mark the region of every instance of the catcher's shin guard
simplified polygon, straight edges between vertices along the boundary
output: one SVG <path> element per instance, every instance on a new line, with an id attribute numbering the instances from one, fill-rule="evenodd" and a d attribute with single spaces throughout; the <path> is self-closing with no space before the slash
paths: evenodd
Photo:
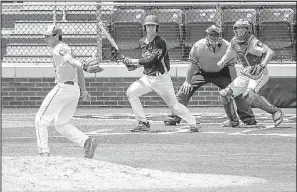
<path id="1" fill-rule="evenodd" d="M 228 86 L 227 88 L 223 89 L 220 91 L 219 92 L 220 96 L 220 100 L 223 105 L 227 116 L 230 120 L 235 122 L 239 120 L 238 119 L 236 112 L 236 109 L 235 109 L 232 96 L 233 92 Z"/>
<path id="2" fill-rule="evenodd" d="M 266 112 L 272 114 L 274 114 L 278 109 L 274 106 L 266 99 L 262 96 L 257 93 L 256 93 L 252 90 L 250 91 L 249 91 L 246 97 L 246 101 L 252 106 L 261 109 Z"/>

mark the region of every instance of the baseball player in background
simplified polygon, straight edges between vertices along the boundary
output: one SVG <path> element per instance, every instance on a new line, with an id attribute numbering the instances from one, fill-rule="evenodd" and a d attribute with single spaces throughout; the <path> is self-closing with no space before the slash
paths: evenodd
<path id="1" fill-rule="evenodd" d="M 95 150 L 98 144 L 96 139 L 88 137 L 88 136 L 69 123 L 70 119 L 76 111 L 81 89 L 83 101 L 89 100 L 89 93 L 86 91 L 84 73 L 83 75 L 82 65 L 80 61 L 74 58 L 73 58 L 70 47 L 66 44 L 62 42 L 62 30 L 58 27 L 54 25 L 50 25 L 44 33 L 47 46 L 53 48 L 52 52 L 53 58 L 53 66 L 55 70 L 55 79 L 56 85 L 48 94 L 45 98 L 38 111 L 35 118 L 35 122 L 37 141 L 39 153 L 42 156 L 50 156 L 50 150 L 48 144 L 48 127 L 53 119 L 55 119 L 55 128 L 59 133 L 86 150 L 85 151 L 85 158 L 93 158 Z"/>
<path id="2" fill-rule="evenodd" d="M 222 102 L 226 104 L 230 102 L 230 98 L 235 97 L 241 94 L 245 97 L 247 102 L 252 106 L 263 110 L 272 115 L 274 126 L 278 126 L 283 120 L 283 113 L 281 110 L 274 106 L 262 96 L 258 93 L 261 87 L 262 87 L 268 82 L 269 78 L 268 74 L 267 65 L 270 62 L 274 55 L 274 53 L 268 46 L 264 44 L 255 37 L 252 33 L 252 27 L 248 20 L 240 19 L 235 22 L 233 29 L 235 36 L 231 40 L 230 44 L 227 51 L 220 61 L 217 63 L 218 67 L 222 68 L 227 65 L 227 62 L 232 54 L 232 53 L 236 53 L 239 59 L 242 66 L 242 70 L 240 75 L 230 84 L 224 89 L 220 91 Z M 246 70 L 249 73 L 245 73 Z"/>
<path id="3" fill-rule="evenodd" d="M 125 58 L 124 62 L 135 65 L 144 67 L 143 76 L 139 79 L 130 85 L 127 91 L 127 95 L 130 103 L 134 112 L 138 124 L 135 128 L 130 131 L 135 132 L 146 131 L 150 130 L 150 125 L 146 118 L 142 105 L 139 98 L 141 96 L 154 90 L 174 112 L 176 114 L 186 121 L 190 126 L 190 132 L 198 132 L 200 128 L 200 123 L 196 122 L 195 118 L 185 106 L 179 103 L 176 99 L 172 81 L 170 76 L 168 72 L 170 69 L 169 57 L 166 42 L 166 40 L 158 35 L 157 34 L 159 26 L 158 20 L 155 15 L 147 15 L 143 22 L 144 29 L 147 33 L 146 37 L 140 39 L 141 54 L 141 58 L 137 59 Z"/>
<path id="4" fill-rule="evenodd" d="M 185 82 L 183 84 L 176 95 L 177 98 L 180 103 L 186 106 L 194 93 L 197 90 L 202 86 L 208 83 L 212 83 L 222 89 L 226 88 L 232 81 L 231 79 L 230 70 L 236 73 L 234 65 L 237 60 L 235 54 L 229 58 L 229 63 L 233 63 L 233 66 L 227 66 L 222 69 L 217 66 L 217 62 L 222 58 L 225 53 L 227 49 L 229 44 L 226 40 L 222 39 L 222 32 L 221 28 L 215 25 L 213 25 L 206 29 L 206 37 L 200 40 L 194 44 L 191 50 L 189 55 L 189 59 L 191 63 L 187 73 Z M 237 106 L 237 110 L 238 116 L 237 116 L 233 102 L 229 102 L 223 105 L 226 113 L 229 120 L 223 122 L 223 126 L 237 127 L 240 124 L 238 115 L 245 125 L 254 125 L 257 123 L 254 116 L 253 112 L 251 108 L 241 95 L 234 98 L 234 100 Z M 181 122 L 181 118 L 173 113 L 168 118 L 164 123 L 169 126 L 174 125 Z"/>

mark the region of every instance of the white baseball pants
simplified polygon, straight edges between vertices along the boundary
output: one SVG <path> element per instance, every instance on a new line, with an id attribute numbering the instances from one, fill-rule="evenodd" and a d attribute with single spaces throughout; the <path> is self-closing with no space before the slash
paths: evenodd
<path id="1" fill-rule="evenodd" d="M 70 85 L 61 83 L 58 83 L 48 94 L 45 98 L 38 111 L 36 115 L 35 122 L 37 141 L 39 153 L 50 152 L 48 144 L 48 127 L 53 119 L 55 119 L 55 128 L 59 133 L 80 146 L 84 148 L 84 143 L 88 137 L 88 136 L 69 123 L 71 118 L 75 112 L 79 98 L 80 92 L 78 84 Z"/>
<path id="2" fill-rule="evenodd" d="M 236 97 L 241 94 L 243 93 L 243 96 L 246 96 L 250 90 L 254 90 L 257 94 L 261 88 L 262 87 L 269 81 L 268 71 L 266 67 L 263 72 L 263 74 L 259 79 L 255 80 L 249 78 L 241 74 L 227 87 L 229 87 L 231 88 L 233 92 L 233 96 Z"/>
<path id="3" fill-rule="evenodd" d="M 155 91 L 164 101 L 171 109 L 174 113 L 186 121 L 189 125 L 196 125 L 196 119 L 185 106 L 179 103 L 175 95 L 172 81 L 170 75 L 167 73 L 157 76 L 150 76 L 144 75 L 139 79 L 130 85 L 127 91 L 127 95 L 130 103 L 135 114 L 136 120 L 146 122 L 147 120 L 141 103 L 139 97 L 152 91 Z"/>

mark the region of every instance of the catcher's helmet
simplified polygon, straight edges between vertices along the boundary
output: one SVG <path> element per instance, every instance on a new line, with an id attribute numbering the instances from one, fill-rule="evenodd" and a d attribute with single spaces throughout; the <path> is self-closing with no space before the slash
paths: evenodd
<path id="1" fill-rule="evenodd" d="M 206 38 L 209 44 L 212 41 L 216 43 L 217 45 L 221 43 L 222 37 L 222 32 L 221 28 L 215 25 L 211 25 L 210 27 L 206 29 Z"/>
<path id="2" fill-rule="evenodd" d="M 252 32 L 252 27 L 249 21 L 244 19 L 240 19 L 236 21 L 233 27 L 233 31 L 237 40 L 237 41 L 242 42 L 244 42 Z M 246 28 L 247 30 L 244 34 L 240 36 L 237 31 L 238 29 L 239 28 Z"/>
<path id="3" fill-rule="evenodd" d="M 150 15 L 146 16 L 143 22 L 143 24 L 144 26 L 149 24 L 153 24 L 159 26 L 158 18 L 154 15 Z"/>

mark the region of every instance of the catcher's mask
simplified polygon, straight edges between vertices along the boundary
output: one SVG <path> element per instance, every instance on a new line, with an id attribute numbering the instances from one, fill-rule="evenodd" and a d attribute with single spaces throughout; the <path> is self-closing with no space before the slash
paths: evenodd
<path id="1" fill-rule="evenodd" d="M 221 45 L 222 37 L 222 32 L 221 28 L 215 25 L 214 25 L 210 26 L 210 27 L 206 29 L 206 34 L 205 32 L 207 41 L 208 44 L 212 44 L 212 42 L 216 44 L 217 45 Z"/>
<path id="2" fill-rule="evenodd" d="M 249 36 L 252 32 L 252 27 L 248 20 L 242 19 L 240 19 L 236 21 L 233 27 L 233 31 L 238 42 L 245 42 L 245 41 Z M 241 29 L 244 28 L 246 29 L 246 32 L 244 34 L 240 34 L 239 30 L 243 30 Z"/>
<path id="3" fill-rule="evenodd" d="M 146 33 L 146 25 L 152 24 L 150 25 L 156 25 L 156 32 L 158 32 L 159 25 L 158 18 L 154 15 L 149 15 L 147 16 L 146 16 L 143 22 L 144 30 Z"/>

